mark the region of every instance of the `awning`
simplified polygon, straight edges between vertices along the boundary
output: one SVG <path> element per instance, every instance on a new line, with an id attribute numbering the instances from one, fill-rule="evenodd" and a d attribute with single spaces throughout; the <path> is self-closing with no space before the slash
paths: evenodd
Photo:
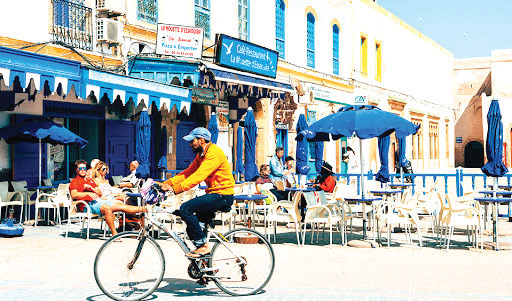
<path id="1" fill-rule="evenodd" d="M 226 68 L 216 65 L 212 63 L 202 62 L 206 67 L 207 69 L 211 71 L 216 81 L 221 81 L 229 83 L 259 87 L 268 89 L 272 91 L 281 92 L 294 92 L 293 87 L 288 83 L 274 79 L 272 79 L 244 72 Z"/>
<path id="2" fill-rule="evenodd" d="M 154 102 L 159 110 L 164 103 L 169 110 L 175 105 L 178 111 L 181 112 L 183 108 L 187 108 L 187 112 L 190 113 L 191 99 L 191 90 L 187 88 L 127 76 L 84 68 L 83 77 L 82 81 L 83 85 L 81 97 L 85 99 L 92 91 L 98 100 L 106 94 L 112 103 L 118 96 L 124 104 L 132 99 L 136 106 L 143 100 L 148 108 Z"/>

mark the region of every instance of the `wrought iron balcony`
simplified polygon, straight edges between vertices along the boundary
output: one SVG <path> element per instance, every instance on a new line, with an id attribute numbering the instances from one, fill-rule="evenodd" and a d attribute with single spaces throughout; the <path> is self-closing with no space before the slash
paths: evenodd
<path id="1" fill-rule="evenodd" d="M 54 42 L 61 42 L 69 46 L 85 50 L 93 50 L 93 32 L 92 9 L 83 5 L 83 1 L 79 0 L 52 0 L 53 19 L 52 22 L 52 38 Z"/>

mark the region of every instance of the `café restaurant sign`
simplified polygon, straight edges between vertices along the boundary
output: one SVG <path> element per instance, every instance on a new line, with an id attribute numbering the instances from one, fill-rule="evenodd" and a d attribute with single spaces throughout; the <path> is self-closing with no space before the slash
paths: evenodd
<path id="1" fill-rule="evenodd" d="M 192 58 L 201 58 L 203 46 L 203 29 L 176 25 L 171 25 L 159 23 L 157 29 L 156 54 L 168 55 Z"/>
<path id="2" fill-rule="evenodd" d="M 278 56 L 278 52 L 258 45 L 241 40 L 222 34 L 218 34 L 217 37 L 216 63 L 223 66 L 274 78 L 276 77 Z"/>
<path id="3" fill-rule="evenodd" d="M 320 85 L 309 83 L 305 83 L 304 86 L 308 94 L 312 94 L 315 100 L 318 100 L 338 104 L 344 105 L 354 103 L 351 99 L 351 95 L 350 93 Z M 310 101 L 307 98 L 306 101 Z"/>
<path id="4" fill-rule="evenodd" d="M 193 87 L 192 90 L 192 102 L 200 104 L 211 105 L 217 106 L 219 104 L 214 92 L 213 90 L 199 87 Z"/>

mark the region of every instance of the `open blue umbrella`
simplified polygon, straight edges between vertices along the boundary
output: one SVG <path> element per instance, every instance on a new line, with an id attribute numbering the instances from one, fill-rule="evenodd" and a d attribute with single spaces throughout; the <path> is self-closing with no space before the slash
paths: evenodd
<path id="1" fill-rule="evenodd" d="M 212 113 L 208 124 L 208 128 L 206 128 L 210 131 L 211 135 L 211 142 L 213 143 L 217 143 L 219 133 L 218 122 L 217 117 L 215 113 Z"/>
<path id="2" fill-rule="evenodd" d="M 321 142 L 316 142 L 315 145 L 315 165 L 316 173 L 318 174 L 320 173 L 323 161 L 324 142 L 323 141 Z"/>
<path id="3" fill-rule="evenodd" d="M 503 164 L 502 158 L 503 152 L 503 125 L 501 119 L 500 109 L 498 100 L 494 99 L 491 103 L 487 116 L 488 129 L 486 143 L 486 149 L 487 163 L 481 168 L 482 172 L 488 176 L 495 177 L 500 177 L 507 173 L 508 171 L 507 167 Z"/>
<path id="4" fill-rule="evenodd" d="M 239 125 L 237 132 L 237 138 L 236 159 L 236 171 L 238 175 L 244 174 L 245 170 L 243 160 L 243 151 L 244 147 L 243 142 L 243 128 Z"/>
<path id="5" fill-rule="evenodd" d="M 151 123 L 149 115 L 146 109 L 142 109 L 136 130 L 136 159 L 139 163 L 136 173 L 138 177 L 143 178 L 149 177 L 150 173 L 150 166 L 149 157 L 150 153 L 151 133 Z"/>
<path id="6" fill-rule="evenodd" d="M 245 119 L 244 127 L 245 127 L 245 161 L 245 181 L 251 181 L 259 175 L 257 166 L 255 162 L 255 147 L 257 132 L 257 127 L 253 111 L 251 107 L 249 107 L 246 114 Z"/>
<path id="7" fill-rule="evenodd" d="M 308 148 L 308 143 L 305 137 L 297 138 L 296 157 L 296 174 L 307 175 L 310 169 L 308 165 L 308 156 L 307 152 Z M 296 127 L 297 133 L 300 133 L 308 127 L 308 125 L 304 114 L 300 114 Z"/>
<path id="8" fill-rule="evenodd" d="M 372 105 L 348 105 L 339 109 L 338 112 L 325 117 L 317 121 L 298 134 L 296 138 L 297 140 L 305 138 L 311 142 L 336 140 L 342 137 L 351 137 L 355 135 L 360 138 L 361 177 L 360 185 L 360 189 L 363 199 L 364 197 L 363 154 L 362 139 L 387 136 L 394 132 L 396 137 L 400 139 L 409 135 L 414 134 L 418 131 L 419 126 L 395 114 L 384 111 L 377 107 Z"/>
<path id="9" fill-rule="evenodd" d="M 390 139 L 389 134 L 388 136 L 380 137 L 378 139 L 379 156 L 380 160 L 381 166 L 379 170 L 376 175 L 376 180 L 382 183 L 386 183 L 390 181 L 389 170 L 389 155 Z"/>
<path id="10" fill-rule="evenodd" d="M 61 125 L 54 122 L 44 117 L 35 117 L 24 120 L 24 121 L 0 128 L 0 138 L 2 138 L 9 144 L 26 142 L 27 143 L 39 143 L 39 180 L 38 185 L 41 185 L 41 171 L 42 167 L 41 162 L 41 156 L 42 152 L 41 147 L 41 143 L 49 143 L 53 145 L 63 144 L 62 145 L 76 144 L 83 148 L 88 144 L 88 141 L 80 137 Z"/>
<path id="11" fill-rule="evenodd" d="M 163 126 L 160 133 L 160 152 L 161 156 L 157 164 L 157 168 L 161 171 L 163 176 L 162 179 L 166 178 L 165 177 L 165 173 L 164 173 L 167 169 L 167 130 L 166 126 Z"/>

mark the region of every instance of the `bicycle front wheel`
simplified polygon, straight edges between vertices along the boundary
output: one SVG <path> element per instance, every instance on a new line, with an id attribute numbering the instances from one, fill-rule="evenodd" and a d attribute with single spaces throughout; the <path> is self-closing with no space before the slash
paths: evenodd
<path id="1" fill-rule="evenodd" d="M 145 236 L 138 232 L 125 232 L 114 236 L 104 243 L 97 253 L 94 265 L 94 274 L 96 282 L 102 291 L 109 297 L 115 300 L 140 300 L 150 295 L 156 290 L 162 279 L 165 271 L 165 261 L 163 253 L 160 247 L 154 239 L 148 236 Z"/>
<path id="2" fill-rule="evenodd" d="M 230 231 L 223 235 L 224 240 L 216 242 L 212 249 L 212 257 L 209 265 L 212 272 L 211 277 L 219 288 L 223 291 L 231 295 L 238 296 L 251 295 L 260 291 L 267 285 L 273 274 L 275 262 L 274 253 L 270 243 L 263 235 L 258 232 L 251 229 L 241 228 Z"/>

